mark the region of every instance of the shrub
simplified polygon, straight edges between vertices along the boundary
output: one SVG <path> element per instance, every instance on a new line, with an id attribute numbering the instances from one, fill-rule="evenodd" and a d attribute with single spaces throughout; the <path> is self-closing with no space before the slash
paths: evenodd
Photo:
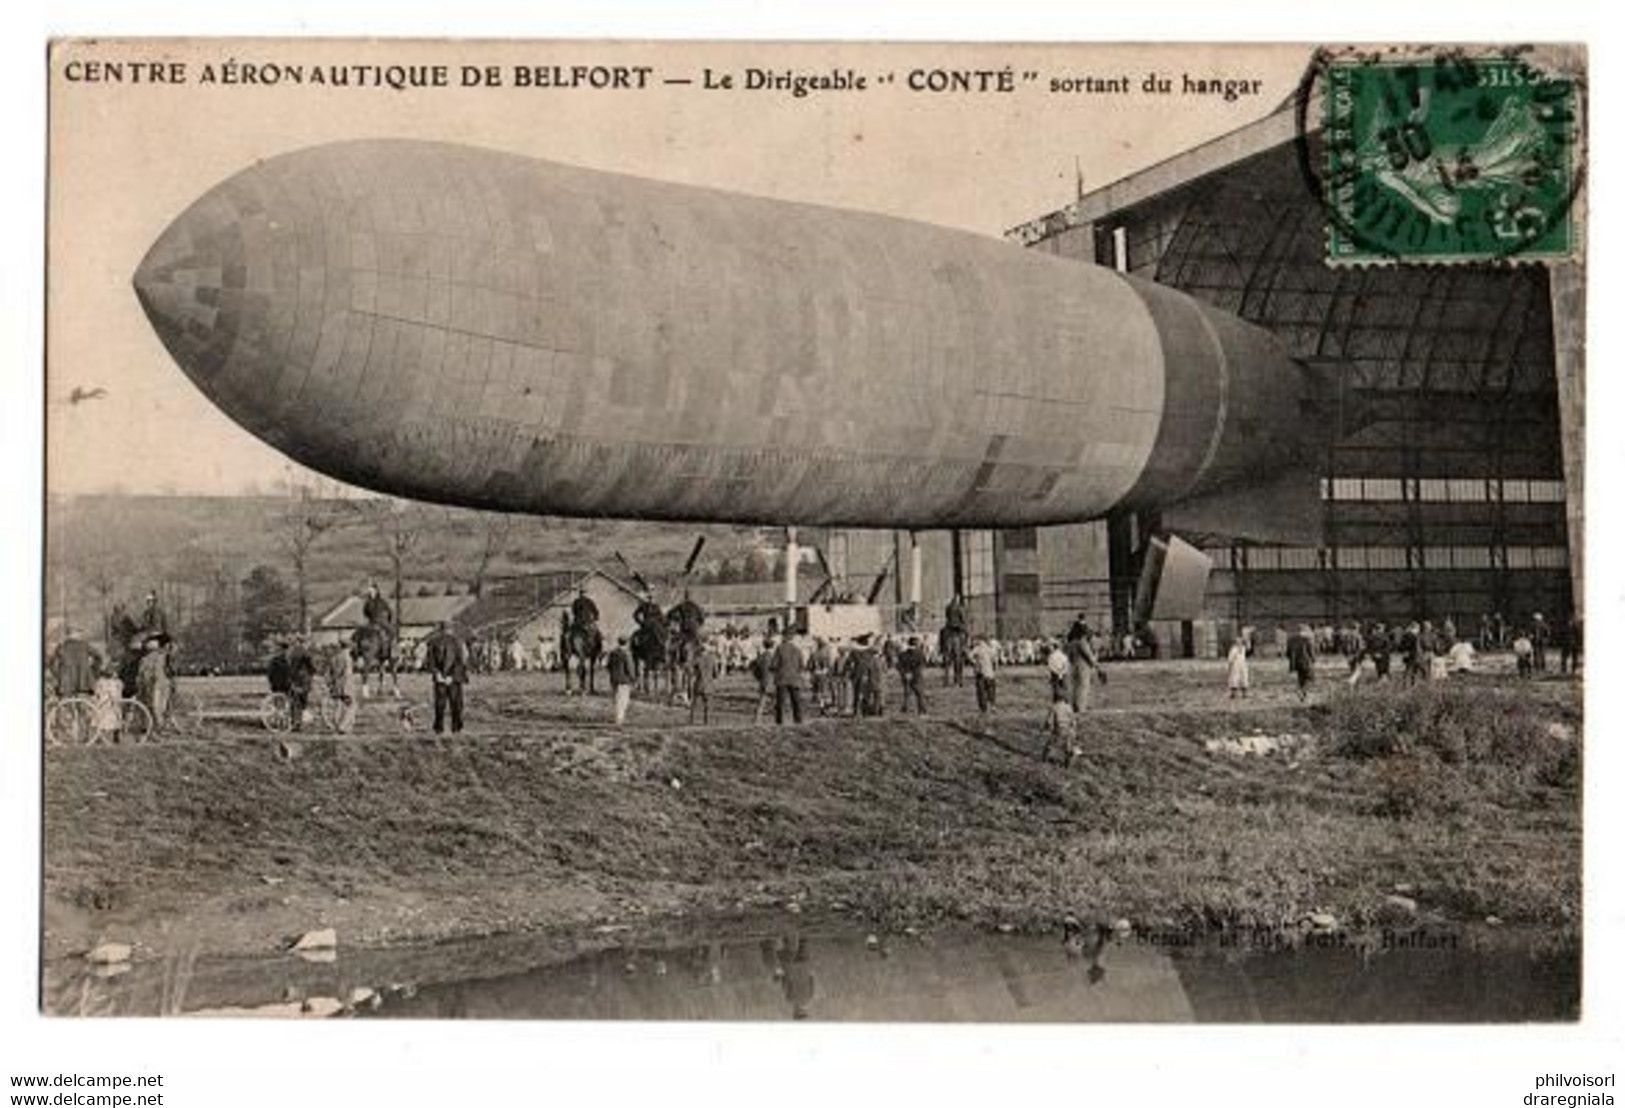
<path id="1" fill-rule="evenodd" d="M 1340 690 L 1329 705 L 1326 724 L 1335 753 L 1352 758 L 1388 757 L 1427 752 L 1446 764 L 1485 763 L 1532 769 L 1548 783 L 1571 783 L 1578 778 L 1578 741 L 1553 737 L 1546 722 L 1526 695 L 1469 684 L 1422 684 L 1403 689 L 1374 687 Z"/>

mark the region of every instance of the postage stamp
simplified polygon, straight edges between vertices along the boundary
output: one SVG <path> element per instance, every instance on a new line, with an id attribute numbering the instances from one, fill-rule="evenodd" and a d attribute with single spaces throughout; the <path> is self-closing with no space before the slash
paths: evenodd
<path id="1" fill-rule="evenodd" d="M 1324 189 L 1329 224 L 1328 259 L 1333 265 L 1385 261 L 1466 262 L 1508 258 L 1549 259 L 1570 257 L 1576 241 L 1571 204 L 1580 177 L 1576 167 L 1577 91 L 1574 79 L 1550 73 L 1517 56 L 1473 57 L 1457 52 L 1421 59 L 1338 58 L 1328 64 L 1323 81 Z"/>

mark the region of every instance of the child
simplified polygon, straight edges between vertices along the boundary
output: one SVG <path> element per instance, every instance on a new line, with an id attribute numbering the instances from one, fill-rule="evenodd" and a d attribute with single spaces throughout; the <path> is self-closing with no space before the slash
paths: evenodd
<path id="1" fill-rule="evenodd" d="M 691 725 L 697 722 L 709 723 L 708 687 L 711 679 L 712 657 L 703 639 L 697 645 L 692 659 L 689 677 L 689 686 L 691 697 L 689 704 L 689 721 Z"/>
<path id="2" fill-rule="evenodd" d="M 1059 742 L 1064 753 L 1064 765 L 1069 766 L 1079 751 L 1075 744 L 1076 734 L 1076 716 L 1072 709 L 1069 694 L 1062 683 L 1059 687 L 1052 685 L 1051 704 L 1046 723 L 1047 733 L 1040 760 L 1048 761 L 1050 748 L 1055 742 Z"/>
<path id="3" fill-rule="evenodd" d="M 1516 659 L 1518 677 L 1523 678 L 1532 678 L 1534 666 L 1533 661 L 1534 648 L 1530 636 L 1522 630 L 1518 630 L 1512 644 L 1512 649 Z"/>
<path id="4" fill-rule="evenodd" d="M 91 717 L 92 742 L 116 743 L 120 739 L 122 728 L 122 708 L 123 686 L 113 665 L 105 665 L 94 683 L 93 697 L 94 705 Z"/>
<path id="5" fill-rule="evenodd" d="M 1227 655 L 1228 669 L 1228 694 L 1230 699 L 1246 698 L 1250 687 L 1250 675 L 1246 641 L 1239 635 L 1232 644 Z"/>

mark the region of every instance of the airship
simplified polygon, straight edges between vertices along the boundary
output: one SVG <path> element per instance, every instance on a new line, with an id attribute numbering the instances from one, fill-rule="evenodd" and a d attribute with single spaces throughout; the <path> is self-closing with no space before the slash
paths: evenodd
<path id="1" fill-rule="evenodd" d="M 299 463 L 343 481 L 393 495 L 482 509 L 578 517 L 927 529 L 1015 527 L 1086 521 L 1129 508 L 1272 538 L 1282 513 L 1235 508 L 1290 473 L 1311 474 L 1323 384 L 1268 332 L 1178 291 L 1101 266 L 1037 253 L 994 238 L 895 217 L 766 198 L 577 167 L 487 149 L 426 141 L 366 140 L 317 145 L 258 161 L 208 190 L 165 229 L 135 270 L 133 288 L 158 338 L 190 381 L 235 422 Z"/>

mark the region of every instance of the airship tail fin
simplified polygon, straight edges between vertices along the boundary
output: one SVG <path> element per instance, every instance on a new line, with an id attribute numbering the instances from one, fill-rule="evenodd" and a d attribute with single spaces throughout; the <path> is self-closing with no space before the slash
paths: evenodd
<path id="1" fill-rule="evenodd" d="M 1263 482 L 1230 486 L 1165 507 L 1161 514 L 1161 525 L 1168 531 L 1220 540 L 1234 540 L 1317 547 L 1324 542 L 1324 507 L 1320 494 L 1320 477 L 1308 467 L 1291 467 Z"/>

